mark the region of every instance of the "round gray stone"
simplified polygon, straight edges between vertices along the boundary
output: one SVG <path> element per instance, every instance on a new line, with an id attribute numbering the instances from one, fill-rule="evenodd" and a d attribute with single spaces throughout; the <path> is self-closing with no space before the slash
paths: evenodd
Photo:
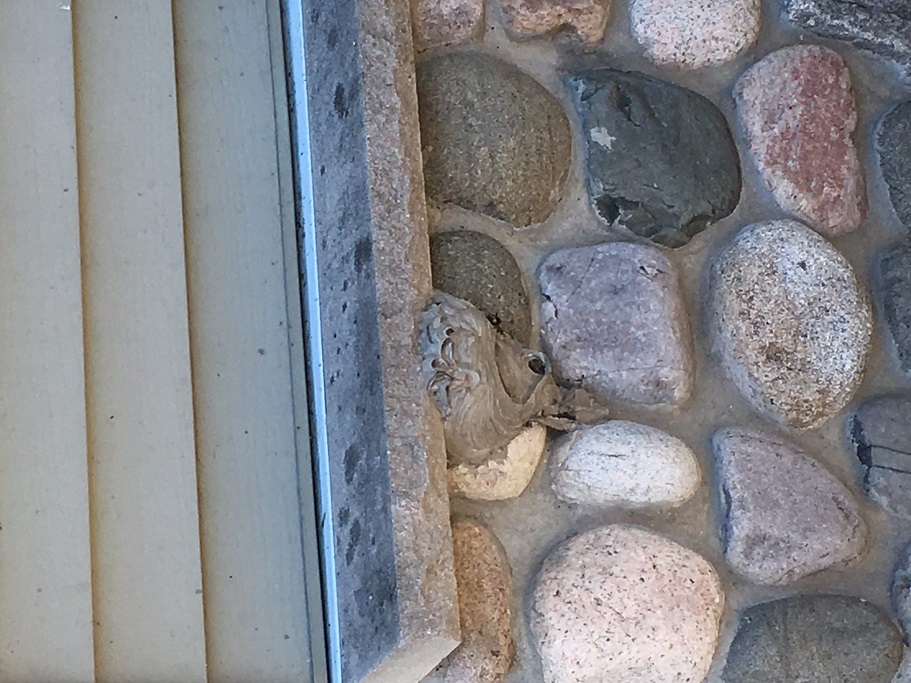
<path id="1" fill-rule="evenodd" d="M 814 595 L 793 597 L 757 605 L 745 611 L 741 618 L 739 629 L 730 649 L 722 677 L 725 683 L 889 683 L 897 670 L 902 656 L 903 646 L 901 635 L 888 616 L 875 606 L 857 598 L 833 595 Z"/>
<path id="2" fill-rule="evenodd" d="M 739 232 L 712 265 L 709 304 L 714 343 L 725 371 L 752 405 L 775 421 L 800 429 L 817 426 L 838 412 L 850 399 L 861 382 L 871 340 L 872 316 L 866 295 L 861 289 L 849 262 L 825 239 L 797 221 L 782 220 L 750 225 Z"/>
<path id="3" fill-rule="evenodd" d="M 572 144 L 569 124 L 562 106 L 544 87 L 513 65 L 482 54 L 463 52 L 449 52 L 425 59 L 416 66 L 426 193 L 435 202 L 453 204 L 520 226 L 543 222 L 556 207 L 570 165 Z"/>
<path id="4" fill-rule="evenodd" d="M 542 295 L 542 339 L 554 366 L 555 375 L 567 384 L 576 384 L 601 397 L 637 404 L 681 404 L 691 395 L 693 381 L 693 364 L 689 331 L 675 268 L 659 249 L 641 244 L 616 242 L 589 247 L 560 250 L 550 255 L 540 267 L 538 277 Z"/>
<path id="5" fill-rule="evenodd" d="M 724 116 L 710 101 L 695 92 L 641 73 L 598 68 L 570 77 L 567 82 L 582 121 L 589 195 L 594 209 L 608 224 L 621 227 L 666 246 L 675 247 L 685 244 L 695 235 L 733 211 L 739 201 L 741 180 L 738 152 Z"/>
<path id="6" fill-rule="evenodd" d="M 911 232 L 911 101 L 897 105 L 881 119 L 878 125 L 875 138 L 881 172 L 888 187 L 892 205 L 897 216 L 907 231 Z"/>
<path id="7" fill-rule="evenodd" d="M 531 344 L 532 328 L 530 303 L 520 268 L 511 253 L 496 239 L 475 231 L 460 230 L 435 234 L 430 237 L 431 264 L 434 288 L 448 293 L 467 301 L 483 312 L 494 325 L 524 345 Z"/>
<path id="8" fill-rule="evenodd" d="M 730 428 L 717 432 L 712 440 L 716 463 L 720 505 L 723 516 L 722 537 L 725 558 L 734 571 L 755 583 L 771 585 L 786 584 L 839 563 L 845 563 L 857 557 L 863 550 L 868 531 L 854 497 L 838 479 L 815 460 L 792 445 L 772 435 L 745 429 Z"/>

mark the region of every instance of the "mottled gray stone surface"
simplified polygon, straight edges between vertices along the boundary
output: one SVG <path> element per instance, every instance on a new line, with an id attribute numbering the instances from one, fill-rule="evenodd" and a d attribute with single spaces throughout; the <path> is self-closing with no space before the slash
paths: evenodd
<path id="1" fill-rule="evenodd" d="M 711 288 L 708 302 L 711 333 L 724 370 L 754 407 L 777 422 L 801 429 L 819 425 L 839 411 L 850 399 L 861 382 L 872 335 L 872 315 L 867 299 L 848 261 L 825 239 L 797 221 L 781 220 L 751 225 L 742 229 L 711 265 Z"/>
<path id="2" fill-rule="evenodd" d="M 829 595 L 809 595 L 784 599 L 757 605 L 745 611 L 741 617 L 739 629 L 730 649 L 721 680 L 727 683 L 889 683 L 898 668 L 902 655 L 901 635 L 888 616 L 874 605 L 853 597 Z"/>
<path id="3" fill-rule="evenodd" d="M 543 86 L 511 64 L 479 53 L 446 52 L 422 60 L 417 66 L 417 84 L 420 101 L 420 124 L 426 192 L 429 198 L 441 204 L 450 203 L 520 226 L 543 222 L 557 205 L 570 164 L 572 144 L 569 124 L 562 106 Z"/>
<path id="4" fill-rule="evenodd" d="M 891 589 L 891 602 L 906 639 L 911 635 L 911 545 L 907 545 L 900 554 L 895 567 Z"/>
<path id="5" fill-rule="evenodd" d="M 875 137 L 875 144 L 878 155 L 880 169 L 887 186 L 894 211 L 906 230 L 911 234 L 911 101 L 898 105 L 885 114 L 877 126 Z"/>
<path id="6" fill-rule="evenodd" d="M 616 242 L 590 247 L 560 250 L 550 255 L 541 265 L 538 275 L 542 296 L 542 338 L 558 379 L 570 384 L 577 384 L 597 395 L 636 404 L 680 404 L 690 396 L 693 383 L 693 366 L 690 335 L 675 268 L 659 249 L 640 244 Z"/>
<path id="7" fill-rule="evenodd" d="M 887 511 L 906 520 L 911 520 L 911 395 L 894 395 L 874 398 L 862 404 L 849 420 L 849 434 L 864 472 L 863 480 L 865 489 L 869 496 Z"/>
<path id="8" fill-rule="evenodd" d="M 846 41 L 858 48 L 895 62 L 905 78 L 911 77 L 911 4 L 904 0 L 782 0 L 783 16 L 796 25 L 821 37 Z"/>
<path id="9" fill-rule="evenodd" d="M 315 7 L 309 16 L 312 50 L 327 57 L 319 73 L 310 73 L 311 128 L 315 134 L 315 158 L 327 157 L 323 174 L 315 177 L 314 209 L 319 219 L 320 273 L 322 300 L 326 308 L 322 342 L 328 345 L 323 377 L 327 386 L 328 440 L 333 466 L 328 474 L 334 505 L 332 511 L 335 536 L 336 580 L 349 588 L 340 595 L 337 604 L 343 674 L 355 681 L 364 676 L 397 646 L 400 629 L 389 472 L 387 456 L 381 367 L 373 361 L 380 353 L 379 325 L 366 323 L 377 318 L 376 281 L 368 182 L 364 174 L 367 153 L 363 133 L 363 100 L 359 68 L 345 70 L 335 66 L 338 52 L 328 45 L 327 37 L 331 31 L 347 43 L 357 40 L 357 1 L 340 2 L 332 13 Z"/>
<path id="10" fill-rule="evenodd" d="M 433 234 L 430 241 L 432 274 L 434 287 L 467 301 L 483 312 L 494 325 L 523 345 L 529 345 L 532 339 L 531 309 L 523 277 L 515 258 L 499 241 L 482 233 L 466 230 Z"/>
<path id="11" fill-rule="evenodd" d="M 891 346 L 900 367 L 906 374 L 911 374 L 911 248 L 901 247 L 882 253 L 876 261 L 876 270 L 878 303 L 884 320 Z"/>
<path id="12" fill-rule="evenodd" d="M 584 138 L 588 190 L 594 210 L 609 224 L 619 226 L 663 245 L 674 247 L 687 243 L 693 236 L 733 211 L 739 200 L 741 184 L 739 157 L 725 117 L 711 102 L 697 93 L 641 73 L 602 68 L 589 70 L 565 79 L 581 118 Z"/>
<path id="13" fill-rule="evenodd" d="M 727 562 L 737 573 L 758 584 L 786 584 L 833 565 L 853 560 L 863 550 L 867 534 L 867 527 L 850 492 L 839 480 L 815 460 L 778 437 L 752 430 L 733 428 L 718 431 L 712 439 L 717 475 L 716 479 L 722 515 L 722 545 Z"/>

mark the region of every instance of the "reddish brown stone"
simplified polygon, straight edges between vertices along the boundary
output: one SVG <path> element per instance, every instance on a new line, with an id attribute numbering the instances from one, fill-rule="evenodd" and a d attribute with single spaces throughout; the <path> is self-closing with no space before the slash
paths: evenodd
<path id="1" fill-rule="evenodd" d="M 762 177 L 781 207 L 807 222 L 815 229 L 830 236 L 854 230 L 862 221 L 866 207 L 864 180 L 852 136 L 858 122 L 850 76 L 846 63 L 838 54 L 821 46 L 793 46 L 772 53 L 748 70 L 735 85 L 734 94 L 739 119 L 745 131 L 750 150 Z"/>
<path id="2" fill-rule="evenodd" d="M 412 0 L 412 17 L 414 40 L 416 50 L 423 50 L 435 46 L 464 44 L 478 40 L 483 32 L 484 0 Z"/>
<path id="3" fill-rule="evenodd" d="M 439 668 L 438 673 L 444 683 L 501 683 L 510 669 L 515 653 L 510 624 L 510 606 L 512 587 L 511 570 L 505 552 L 494 535 L 484 527 L 471 522 L 457 522 L 452 529 L 459 610 L 461 623 L 462 643 Z"/>
<path id="4" fill-rule="evenodd" d="M 603 39 L 611 7 L 611 0 L 501 0 L 500 4 L 505 22 L 509 30 L 520 37 L 528 37 L 553 33 L 567 28 L 577 35 L 585 44 L 595 45 Z"/>

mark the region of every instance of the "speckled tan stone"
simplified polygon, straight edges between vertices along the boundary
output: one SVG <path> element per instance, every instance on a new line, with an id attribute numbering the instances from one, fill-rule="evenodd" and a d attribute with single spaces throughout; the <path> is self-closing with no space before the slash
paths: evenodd
<path id="1" fill-rule="evenodd" d="M 534 588 L 530 625 L 541 658 L 545 683 L 642 683 L 702 681 L 709 670 L 718 640 L 724 597 L 716 570 L 700 555 L 644 528 L 617 524 L 579 534 L 557 547 L 545 561 Z"/>
<path id="2" fill-rule="evenodd" d="M 858 123 L 850 72 L 842 57 L 830 49 L 816 45 L 797 45 L 773 52 L 749 69 L 735 84 L 734 93 L 737 114 L 746 135 L 748 146 L 762 178 L 780 206 L 829 237 L 851 231 L 859 227 L 866 211 L 866 199 L 864 178 L 852 137 Z"/>
<path id="3" fill-rule="evenodd" d="M 527 428 L 507 445 L 505 458 L 498 460 L 493 460 L 480 464 L 463 463 L 449 468 L 448 473 L 450 494 L 478 500 L 504 500 L 517 497 L 526 489 L 534 474 L 545 448 L 547 433 L 547 428 L 539 424 Z"/>
<path id="4" fill-rule="evenodd" d="M 755 408 L 777 422 L 799 429 L 814 427 L 829 419 L 848 403 L 861 382 L 872 337 L 872 314 L 868 300 L 847 260 L 825 239 L 797 221 L 781 220 L 751 225 L 742 229 L 712 264 L 709 304 L 713 343 L 726 373 Z"/>
<path id="5" fill-rule="evenodd" d="M 461 623 L 462 643 L 442 664 L 435 678 L 445 683 L 502 683 L 511 666 L 515 653 L 510 621 L 510 607 L 512 587 L 511 569 L 505 552 L 496 538 L 488 529 L 468 521 L 454 524 L 452 529 L 459 610 Z"/>
<path id="6" fill-rule="evenodd" d="M 450 46 L 478 41 L 483 33 L 484 7 L 484 0 L 411 0 L 412 20 L 415 49 L 422 50 L 437 46 Z"/>
<path id="7" fill-rule="evenodd" d="M 517 37 L 522 38 L 554 33 L 563 30 L 570 30 L 582 41 L 589 45 L 595 45 L 601 42 L 604 36 L 611 9 L 612 0 L 500 0 L 500 5 L 507 28 Z"/>
<path id="8" fill-rule="evenodd" d="M 646 56 L 658 64 L 673 64 L 686 68 L 698 68 L 716 65 L 729 61 L 755 43 L 761 26 L 761 0 L 633 0 L 631 6 L 631 28 L 634 38 L 646 48 Z"/>

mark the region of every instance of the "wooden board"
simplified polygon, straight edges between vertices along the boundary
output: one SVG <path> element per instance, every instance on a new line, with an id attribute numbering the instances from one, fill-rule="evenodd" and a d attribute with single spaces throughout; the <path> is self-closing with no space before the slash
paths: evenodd
<path id="1" fill-rule="evenodd" d="M 78 199 L 76 169 L 71 13 L 55 0 L 8 0 L 0 4 L 0 90 L 3 94 L 0 137 L 4 144 L 0 156 L 0 435 L 0 681 L 94 681 L 84 379 Z"/>
<path id="2" fill-rule="evenodd" d="M 287 131 L 278 139 L 276 108 L 285 96 L 274 97 L 268 3 L 264 0 L 239 3 L 176 2 L 175 29 L 196 423 L 209 675 L 211 681 L 313 681 L 300 511 L 294 377 L 299 376 L 291 355 L 300 356 L 300 317 L 295 288 L 286 291 L 285 233 L 290 226 L 293 274 L 297 272 L 293 239 L 293 208 L 282 213 L 279 148 L 288 145 Z"/>
<path id="3" fill-rule="evenodd" d="M 74 6 L 79 166 L 82 223 L 87 402 L 92 520 L 92 543 L 97 679 L 101 681 L 145 681 L 190 683 L 206 680 L 206 671 L 195 453 L 171 3 L 146 0 L 112 3 L 107 0 L 83 0 Z"/>

